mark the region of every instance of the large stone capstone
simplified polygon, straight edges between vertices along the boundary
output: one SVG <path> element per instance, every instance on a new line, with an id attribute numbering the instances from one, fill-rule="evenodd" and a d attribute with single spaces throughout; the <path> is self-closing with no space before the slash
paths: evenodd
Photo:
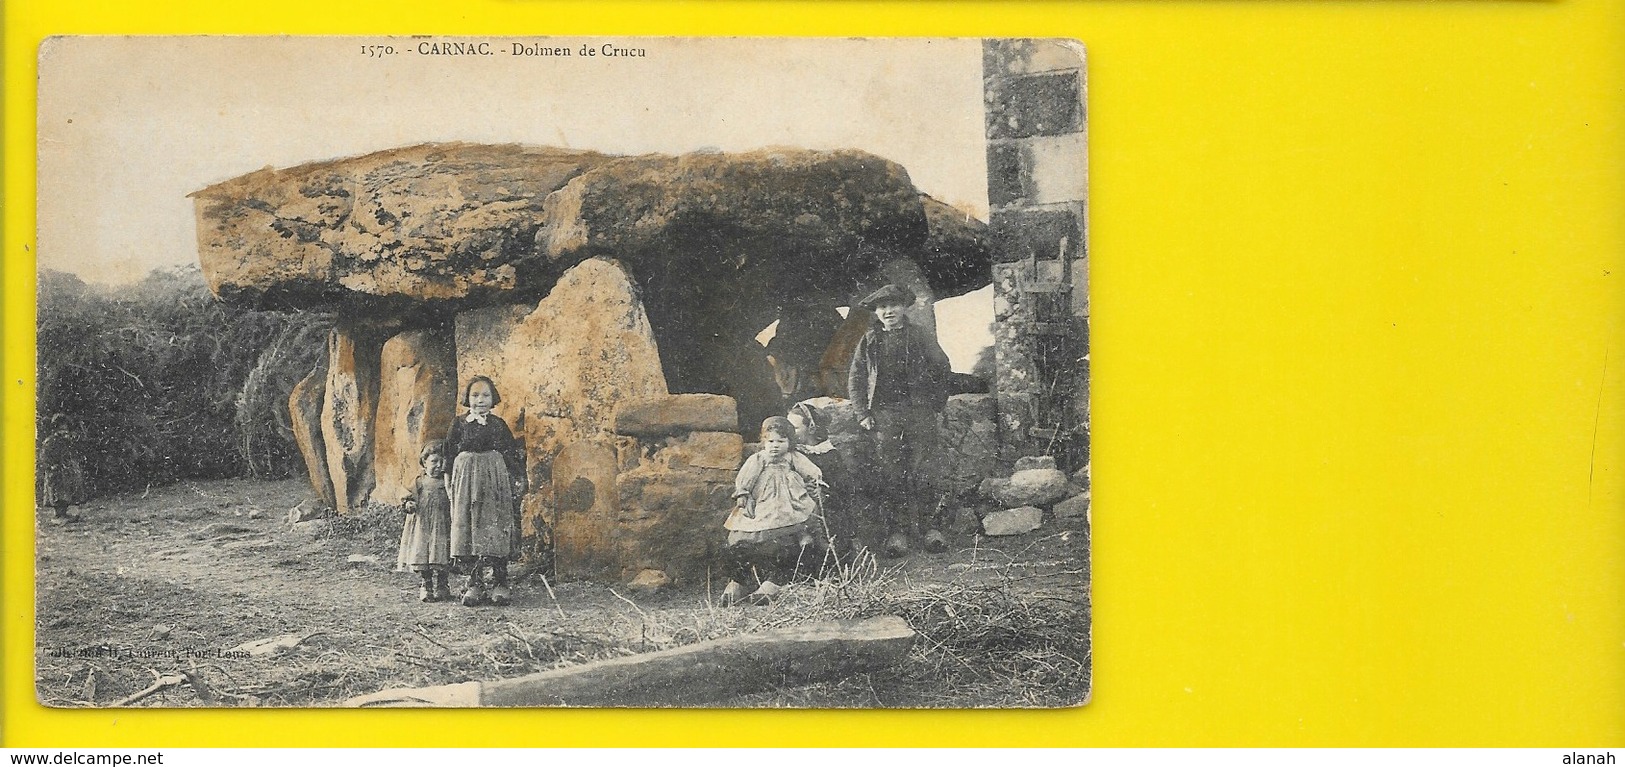
<path id="1" fill-rule="evenodd" d="M 630 273 L 663 354 L 665 383 L 672 392 L 722 394 L 737 400 L 743 429 L 802 397 L 841 393 L 853 333 L 837 333 L 829 317 L 856 296 L 891 280 L 909 284 L 923 300 L 910 313 L 929 330 L 933 300 L 958 295 L 986 284 L 991 257 L 984 226 L 961 211 L 918 192 L 902 165 L 861 151 L 785 149 L 617 157 L 559 148 L 449 143 L 413 146 L 287 168 L 258 171 L 194 192 L 201 264 L 212 291 L 228 302 L 245 305 L 330 309 L 346 314 L 403 318 L 514 304 L 535 304 L 570 267 L 588 258 L 614 258 Z M 804 337 L 770 361 L 754 338 L 775 320 L 793 326 L 798 316 L 823 318 L 814 333 L 843 345 L 831 356 Z"/>
<path id="2" fill-rule="evenodd" d="M 981 224 L 916 190 L 902 166 L 862 151 L 783 149 L 621 157 L 550 147 L 447 143 L 418 145 L 282 169 L 265 168 L 194 192 L 200 261 L 212 291 L 227 301 L 252 305 L 333 306 L 352 300 L 398 299 L 478 305 L 514 291 L 529 299 L 545 294 L 565 268 L 591 256 L 622 259 L 655 306 L 743 313 L 760 330 L 783 294 L 845 296 L 890 258 L 909 258 L 919 264 L 937 297 L 957 295 L 987 283 L 988 249 Z"/>
<path id="3" fill-rule="evenodd" d="M 536 237 L 546 196 L 607 158 L 596 153 L 556 148 L 453 143 L 420 145 L 282 169 L 267 168 L 193 192 L 198 223 L 199 258 L 207 281 L 216 295 L 230 302 L 310 307 L 355 297 L 404 298 L 426 301 L 488 297 L 518 287 L 522 265 L 537 255 Z"/>

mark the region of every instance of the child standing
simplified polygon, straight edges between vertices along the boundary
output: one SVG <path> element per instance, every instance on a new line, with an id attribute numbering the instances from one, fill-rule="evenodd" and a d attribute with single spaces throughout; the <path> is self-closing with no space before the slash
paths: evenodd
<path id="1" fill-rule="evenodd" d="M 951 366 L 945 353 L 933 337 L 909 323 L 905 311 L 917 299 L 910 290 L 894 284 L 885 286 L 863 298 L 860 304 L 875 311 L 876 321 L 855 348 L 849 374 L 849 396 L 860 416 L 860 426 L 874 435 L 877 483 L 888 535 L 883 553 L 895 557 L 907 553 L 910 536 L 923 534 L 927 551 L 943 552 L 948 546 L 935 515 L 935 480 L 930 467 L 938 444 L 938 418 L 946 403 Z"/>
<path id="2" fill-rule="evenodd" d="M 809 524 L 818 509 L 822 472 L 812 461 L 794 449 L 794 430 L 787 418 L 776 416 L 764 420 L 761 433 L 762 449 L 746 459 L 737 476 L 734 494 L 736 505 L 724 525 L 728 532 L 726 547 L 731 563 L 730 579 L 722 595 L 723 604 L 734 604 L 746 599 L 754 603 L 767 603 L 780 593 L 781 583 L 791 580 L 813 540 Z M 745 585 L 754 575 L 760 586 L 746 598 L 744 593 Z"/>
<path id="3" fill-rule="evenodd" d="M 492 604 L 505 605 L 511 600 L 507 580 L 507 561 L 516 552 L 512 540 L 516 534 L 515 502 L 525 489 L 525 471 L 518 444 L 506 423 L 490 409 L 502 401 L 492 380 L 478 375 L 468 383 L 460 402 L 468 408 L 466 416 L 453 422 L 446 439 L 447 454 L 454 455 L 449 486 L 451 529 L 450 552 L 470 573 L 460 599 L 463 606 L 475 606 L 487 600 L 484 572 L 490 569 L 489 599 Z"/>
<path id="4" fill-rule="evenodd" d="M 54 520 L 61 521 L 76 519 L 69 512 L 69 508 L 84 502 L 86 498 L 84 473 L 73 434 L 69 426 L 67 416 L 61 413 L 52 414 L 49 422 L 50 432 L 40 445 L 38 462 L 43 474 L 42 498 L 44 505 L 54 508 Z"/>
<path id="5" fill-rule="evenodd" d="M 409 569 L 420 574 L 422 581 L 419 591 L 419 601 L 430 602 L 449 599 L 448 572 L 450 561 L 450 499 L 446 488 L 444 444 L 439 440 L 428 442 L 419 455 L 423 473 L 416 481 L 413 494 L 406 501 L 406 518 L 397 563 L 398 569 Z"/>

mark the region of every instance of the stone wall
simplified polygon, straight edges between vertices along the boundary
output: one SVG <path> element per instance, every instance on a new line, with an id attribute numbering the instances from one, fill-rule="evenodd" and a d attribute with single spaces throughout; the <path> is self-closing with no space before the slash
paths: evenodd
<path id="1" fill-rule="evenodd" d="M 615 480 L 618 513 L 599 528 L 598 539 L 606 555 L 597 573 L 622 579 L 643 569 L 662 570 L 676 583 L 703 583 L 709 574 L 713 579 L 724 537 L 722 525 L 731 508 L 735 474 L 744 457 L 742 437 L 731 427 L 738 419 L 735 403 L 727 396 L 687 394 L 634 400 L 619 405 L 616 422 L 619 473 Z"/>
<path id="2" fill-rule="evenodd" d="M 341 321 L 330 333 L 328 343 L 328 363 L 321 409 L 321 433 L 327 468 L 334 490 L 335 508 L 341 515 L 356 511 L 368 499 L 375 484 L 372 437 L 379 389 L 380 355 L 385 333 L 362 323 Z"/>
<path id="3" fill-rule="evenodd" d="M 1081 82 L 1068 92 L 1062 67 L 1040 66 L 1070 49 L 1037 48 L 991 52 L 989 62 L 1021 61 L 1008 71 L 990 69 L 989 89 L 1021 96 L 1034 88 L 1008 79 L 1043 73 L 1045 86 L 1038 108 L 1012 108 L 1013 129 L 990 127 L 990 163 L 1016 148 L 1016 170 L 991 183 L 1031 190 L 994 197 L 994 228 L 918 191 L 901 165 L 860 151 L 773 150 L 622 157 L 543 147 L 429 144 L 251 173 L 195 192 L 200 260 L 212 291 L 227 304 L 328 310 L 338 314 L 325 367 L 299 384 L 289 403 L 316 496 L 344 515 L 368 503 L 399 504 L 419 471 L 417 456 L 426 440 L 441 438 L 458 412 L 457 397 L 475 374 L 493 377 L 504 400 L 495 408 L 524 443 L 529 491 L 521 504 L 530 543 L 545 522 L 552 530 L 560 575 L 618 578 L 647 567 L 679 579 L 700 577 L 717 546 L 744 440 L 765 417 L 806 396 L 844 394 L 851 352 L 873 315 L 853 302 L 888 281 L 910 286 L 920 299 L 908 312 L 918 327 L 935 330 L 934 301 L 986 286 L 998 240 L 1006 263 L 1019 261 L 1020 242 L 1043 251 L 1052 232 L 1018 216 L 1054 213 L 1056 200 L 1076 201 L 1080 231 L 1082 191 L 1066 196 L 1067 170 L 1047 160 L 1081 135 Z M 993 397 L 950 403 L 942 471 L 955 487 L 990 469 Z M 1012 398 L 1031 394 L 1044 374 L 1043 356 L 1014 338 L 1000 347 Z M 850 408 L 830 407 L 836 442 L 855 471 L 869 466 Z M 777 320 L 779 377 L 754 337 Z M 1082 262 L 1081 233 L 1058 263 Z M 1017 300 L 1028 285 L 1012 283 L 1001 298 Z"/>
<path id="4" fill-rule="evenodd" d="M 1052 454 L 1070 463 L 1085 461 L 1088 441 L 1086 143 L 1084 52 L 1075 40 L 984 40 L 984 75 L 990 227 L 994 259 L 996 383 L 1001 457 L 1008 462 L 1021 455 Z"/>
<path id="5" fill-rule="evenodd" d="M 945 458 L 941 471 L 945 485 L 944 489 L 955 502 L 973 493 L 982 479 L 999 473 L 999 445 L 995 394 L 967 394 L 950 396 L 943 414 L 942 446 Z"/>

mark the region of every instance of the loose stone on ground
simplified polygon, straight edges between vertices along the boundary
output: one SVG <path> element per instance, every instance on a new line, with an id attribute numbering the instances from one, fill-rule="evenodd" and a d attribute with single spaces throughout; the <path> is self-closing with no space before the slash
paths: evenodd
<path id="1" fill-rule="evenodd" d="M 1033 506 L 1025 506 L 991 513 L 981 519 L 985 535 L 996 536 L 1020 535 L 1034 531 L 1041 526 L 1043 514 L 1042 510 Z"/>

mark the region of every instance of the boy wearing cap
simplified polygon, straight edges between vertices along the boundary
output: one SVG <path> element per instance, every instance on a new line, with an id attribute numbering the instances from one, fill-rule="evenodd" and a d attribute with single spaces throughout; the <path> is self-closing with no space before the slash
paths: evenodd
<path id="1" fill-rule="evenodd" d="M 860 418 L 860 425 L 874 435 L 878 476 L 877 489 L 883 502 L 887 537 L 883 553 L 899 557 L 908 550 L 910 535 L 923 533 L 926 550 L 936 552 L 946 550 L 946 541 L 933 514 L 936 505 L 928 462 L 938 447 L 938 417 L 946 403 L 951 368 L 947 356 L 935 339 L 910 323 L 903 311 L 916 300 L 911 290 L 890 284 L 864 297 L 859 304 L 874 311 L 877 320 L 855 347 L 849 373 L 849 395 Z"/>

